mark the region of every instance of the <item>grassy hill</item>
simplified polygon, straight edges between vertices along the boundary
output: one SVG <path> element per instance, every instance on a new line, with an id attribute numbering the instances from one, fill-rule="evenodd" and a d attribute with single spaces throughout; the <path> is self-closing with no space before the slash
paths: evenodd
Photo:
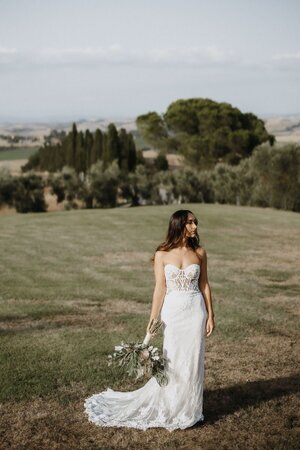
<path id="1" fill-rule="evenodd" d="M 299 283 L 296 242 L 300 240 L 300 216 L 294 213 L 267 209 L 214 205 L 191 204 L 193 205 L 143 207 L 127 209 L 106 209 L 5 216 L 1 217 L 0 251 L 1 255 L 0 333 L 1 413 L 0 424 L 1 448 L 60 449 L 223 449 L 227 448 L 258 449 L 296 449 L 298 420 L 296 367 L 299 350 L 296 344 L 299 334 L 297 326 Z M 205 423 L 199 427 L 172 433 L 158 429 L 145 432 L 128 429 L 102 429 L 88 423 L 83 407 L 84 398 L 109 387 L 121 390 L 134 389 L 139 386 L 113 372 L 106 364 L 106 356 L 121 339 L 143 338 L 149 315 L 154 284 L 153 270 L 149 260 L 155 248 L 165 237 L 169 216 L 178 208 L 189 208 L 198 216 L 200 238 L 208 253 L 208 268 L 216 318 L 216 330 L 207 340 L 204 403 Z"/>

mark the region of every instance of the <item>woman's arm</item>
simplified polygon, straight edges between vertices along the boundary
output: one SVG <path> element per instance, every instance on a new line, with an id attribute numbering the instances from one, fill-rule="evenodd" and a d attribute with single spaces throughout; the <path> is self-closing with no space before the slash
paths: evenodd
<path id="1" fill-rule="evenodd" d="M 214 314 L 212 302 L 212 296 L 210 287 L 208 279 L 207 268 L 207 256 L 206 251 L 202 247 L 200 256 L 201 260 L 201 268 L 199 280 L 199 288 L 204 298 L 208 315 L 207 317 L 206 330 L 206 337 L 210 336 L 215 327 L 214 318 Z"/>
<path id="2" fill-rule="evenodd" d="M 152 320 L 158 319 L 163 302 L 166 290 L 166 286 L 164 270 L 163 255 L 163 251 L 157 251 L 155 254 L 154 263 L 155 285 L 153 296 L 152 305 L 149 323 L 147 329 L 147 333 L 149 330 L 150 324 Z"/>

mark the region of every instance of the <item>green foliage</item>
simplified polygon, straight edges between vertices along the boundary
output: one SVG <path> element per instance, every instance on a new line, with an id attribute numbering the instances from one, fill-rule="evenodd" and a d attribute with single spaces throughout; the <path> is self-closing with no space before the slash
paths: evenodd
<path id="1" fill-rule="evenodd" d="M 235 165 L 245 158 L 251 155 L 254 148 L 261 143 L 268 141 L 273 144 L 275 138 L 267 133 L 263 121 L 251 113 L 244 114 L 238 109 L 227 103 L 219 103 L 209 99 L 196 98 L 187 100 L 178 100 L 170 104 L 162 118 L 155 111 L 138 117 L 136 122 L 139 130 L 145 140 L 158 149 L 178 151 L 183 155 L 188 163 L 197 166 L 202 169 L 211 168 L 218 162 L 225 162 Z"/>
<path id="2" fill-rule="evenodd" d="M 16 179 L 16 185 L 14 193 L 14 201 L 13 203 L 17 211 L 21 213 L 36 212 L 45 212 L 47 209 L 47 207 L 44 196 L 44 190 L 45 184 L 41 177 L 33 173 L 31 173 L 26 176 L 20 177 Z"/>
<path id="3" fill-rule="evenodd" d="M 253 154 L 251 161 L 251 170 L 254 181 L 253 192 L 251 198 L 251 204 L 262 206 L 270 206 L 281 209 L 296 211 L 300 211 L 300 146 L 290 144 L 283 147 L 272 147 L 265 145 L 257 148 Z"/>
<path id="4" fill-rule="evenodd" d="M 135 143 L 132 134 L 128 134 L 125 129 L 122 128 L 119 133 L 120 152 L 119 163 L 119 168 L 124 172 L 134 172 L 136 167 L 137 159 Z"/>
<path id="5" fill-rule="evenodd" d="M 56 174 L 51 175 L 48 179 L 48 184 L 51 188 L 51 192 L 57 196 L 57 202 L 59 203 L 66 200 L 65 208 L 68 209 L 77 208 L 76 198 L 78 198 L 80 194 L 83 187 L 83 183 L 77 175 L 74 169 L 67 166 L 65 166 L 62 171 Z"/>
<path id="6" fill-rule="evenodd" d="M 103 162 L 103 169 L 107 168 L 114 159 L 117 159 L 119 167 L 123 170 L 128 171 L 134 171 L 137 163 L 137 157 L 135 143 L 132 134 L 123 129 L 118 133 L 114 124 L 109 124 L 107 133 L 102 133 L 101 130 L 97 129 L 94 136 L 88 129 L 84 133 L 78 130 L 74 122 L 71 132 L 66 135 L 61 133 L 62 139 L 61 143 L 51 144 L 51 139 L 47 139 L 43 147 L 39 148 L 37 152 L 29 157 L 29 161 L 21 168 L 24 172 L 34 169 L 43 171 L 56 172 L 61 170 L 65 165 L 74 168 L 77 173 L 85 176 L 89 171 L 92 165 L 101 159 Z"/>
<path id="7" fill-rule="evenodd" d="M 114 160 L 108 167 L 104 169 L 102 161 L 98 161 L 91 169 L 89 177 L 89 191 L 94 201 L 95 207 L 115 207 L 117 203 L 117 197 L 119 180 L 120 172 L 117 160 Z"/>
<path id="8" fill-rule="evenodd" d="M 127 135 L 128 143 L 128 152 L 127 159 L 128 171 L 130 172 L 134 172 L 138 163 L 136 148 L 136 147 L 133 136 L 131 133 Z"/>
<path id="9" fill-rule="evenodd" d="M 15 178 L 10 175 L 9 171 L 5 168 L 1 168 L 0 171 L 0 207 L 4 205 L 11 206 L 13 206 L 14 194 L 16 187 L 16 183 Z"/>
<path id="10" fill-rule="evenodd" d="M 137 150 L 136 155 L 136 164 L 139 165 L 145 165 L 146 163 L 145 159 L 143 155 L 143 152 L 141 150 Z"/>
<path id="11" fill-rule="evenodd" d="M 168 170 L 169 166 L 168 161 L 166 157 L 165 153 L 161 152 L 160 151 L 156 159 L 155 160 L 154 164 L 156 168 L 159 172 L 161 170 L 165 171 Z"/>
<path id="12" fill-rule="evenodd" d="M 136 119 L 136 123 L 139 131 L 146 142 L 147 142 L 153 146 L 159 148 L 163 147 L 168 137 L 167 129 L 162 117 L 155 112 L 150 112 L 147 114 L 141 115 Z"/>
<path id="13" fill-rule="evenodd" d="M 226 203 L 233 204 L 237 203 L 238 199 L 239 191 L 239 182 L 238 171 L 236 167 L 223 163 L 218 163 L 215 167 L 211 174 L 212 186 L 213 188 L 215 201 L 225 204 Z"/>
<path id="14" fill-rule="evenodd" d="M 107 135 L 106 139 L 104 152 L 103 157 L 103 165 L 104 169 L 108 167 L 108 166 L 112 161 L 116 159 L 118 162 L 119 166 L 120 166 L 122 154 L 121 156 L 121 146 L 117 130 L 114 124 L 110 123 L 108 126 Z"/>
<path id="15" fill-rule="evenodd" d="M 205 171 L 200 172 L 195 169 L 190 168 L 186 168 L 183 170 L 177 170 L 174 175 L 175 179 L 175 185 L 174 192 L 175 198 L 182 202 L 195 202 L 199 203 L 206 202 L 212 202 L 214 198 L 213 190 L 210 178 Z"/>
<path id="16" fill-rule="evenodd" d="M 95 134 L 95 135 L 92 147 L 91 152 L 90 164 L 89 167 L 94 164 L 100 159 L 102 158 L 103 150 L 103 134 L 100 129 L 96 129 Z"/>
<path id="17" fill-rule="evenodd" d="M 86 170 L 91 166 L 92 162 L 92 150 L 94 142 L 93 134 L 87 129 L 85 132 L 84 141 L 84 145 L 85 149 L 84 154 L 85 152 L 85 168 Z"/>

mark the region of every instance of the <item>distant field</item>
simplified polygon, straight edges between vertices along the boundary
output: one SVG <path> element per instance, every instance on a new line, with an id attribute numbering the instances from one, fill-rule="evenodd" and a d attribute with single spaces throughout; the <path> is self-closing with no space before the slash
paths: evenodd
<path id="1" fill-rule="evenodd" d="M 181 449 L 243 449 L 298 449 L 299 413 L 297 394 L 299 378 L 296 373 L 299 362 L 299 254 L 295 244 L 300 241 L 300 214 L 268 209 L 215 205 L 193 204 L 77 211 L 1 216 L 0 259 L 1 286 L 0 301 L 0 431 L 0 449 L 60 450 Z M 102 429 L 88 422 L 82 406 L 85 398 L 108 387 L 121 390 L 133 389 L 140 385 L 119 377 L 106 365 L 106 355 L 123 338 L 134 339 L 143 338 L 149 315 L 154 283 L 153 270 L 149 260 L 155 248 L 164 238 L 169 217 L 174 210 L 188 207 L 198 216 L 200 238 L 208 253 L 208 268 L 216 315 L 216 330 L 206 343 L 204 406 L 205 424 L 188 430 L 172 432 L 156 429 L 145 432 L 129 429 Z"/>
<path id="2" fill-rule="evenodd" d="M 15 149 L 9 149 L 1 150 L 1 147 L 0 150 L 0 161 L 21 160 L 27 159 L 33 154 L 37 151 L 37 148 L 29 147 L 23 147 L 25 148 Z"/>

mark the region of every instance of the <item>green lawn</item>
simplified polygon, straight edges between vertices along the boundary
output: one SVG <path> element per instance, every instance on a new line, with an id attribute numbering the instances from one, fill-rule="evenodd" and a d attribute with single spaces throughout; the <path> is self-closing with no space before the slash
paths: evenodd
<path id="1" fill-rule="evenodd" d="M 296 391 L 299 380 L 295 375 L 299 352 L 297 341 L 299 334 L 297 326 L 299 289 L 299 253 L 296 246 L 300 239 L 300 216 L 295 213 L 266 209 L 217 205 L 184 205 L 55 212 L 51 213 L 2 216 L 0 246 L 1 257 L 0 332 L 1 345 L 0 362 L 1 391 L 0 448 L 61 449 L 226 449 L 238 448 L 245 449 L 297 449 L 297 434 L 299 424 Z M 153 268 L 149 260 L 155 247 L 164 239 L 170 214 L 179 207 L 191 209 L 199 219 L 199 235 L 208 255 L 208 267 L 217 325 L 214 334 L 207 340 L 204 403 L 205 425 L 171 433 L 160 429 L 143 432 L 127 429 L 102 429 L 88 422 L 82 408 L 85 397 L 109 387 L 122 390 L 133 389 L 139 386 L 115 373 L 106 364 L 106 356 L 122 338 L 143 338 L 149 315 L 154 284 Z"/>

